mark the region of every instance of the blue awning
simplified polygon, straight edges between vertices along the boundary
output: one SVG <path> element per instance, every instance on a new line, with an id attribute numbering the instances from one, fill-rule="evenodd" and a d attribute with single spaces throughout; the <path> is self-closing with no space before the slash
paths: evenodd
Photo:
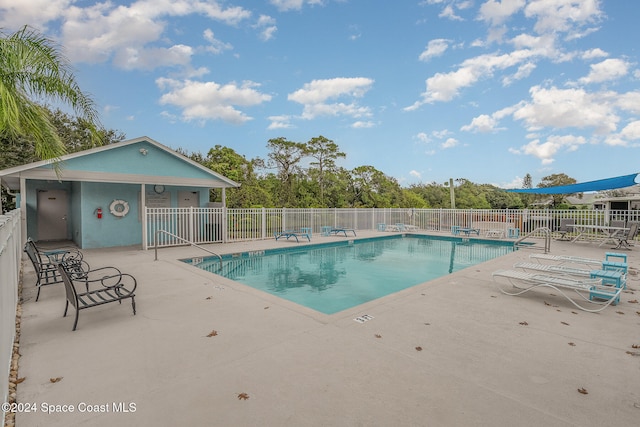
<path id="1" fill-rule="evenodd" d="M 515 189 L 507 190 L 508 192 L 537 194 L 565 194 L 589 192 L 608 190 L 627 187 L 637 184 L 635 180 L 639 173 L 634 173 L 634 174 L 599 180 L 581 183 L 551 187 L 542 188 L 520 189 Z"/>

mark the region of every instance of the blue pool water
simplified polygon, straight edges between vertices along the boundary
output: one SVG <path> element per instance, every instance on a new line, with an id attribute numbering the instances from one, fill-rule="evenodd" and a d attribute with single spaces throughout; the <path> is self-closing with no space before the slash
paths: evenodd
<path id="1" fill-rule="evenodd" d="M 326 314 L 332 314 L 503 255 L 514 251 L 512 242 L 487 241 L 468 239 L 410 235 L 404 236 L 396 235 L 387 237 L 349 241 L 345 240 L 336 243 L 243 253 L 223 257 L 222 272 L 218 257 L 197 258 L 182 260 L 200 268 L 286 299 Z"/>

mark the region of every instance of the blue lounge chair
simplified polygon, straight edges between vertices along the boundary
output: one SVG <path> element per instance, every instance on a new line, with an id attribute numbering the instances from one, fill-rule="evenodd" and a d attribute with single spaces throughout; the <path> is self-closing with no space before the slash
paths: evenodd
<path id="1" fill-rule="evenodd" d="M 475 234 L 479 236 L 480 234 L 480 229 L 474 228 L 460 228 L 459 231 L 459 233 L 463 233 L 467 236 L 469 236 L 471 234 Z"/>
<path id="2" fill-rule="evenodd" d="M 355 229 L 342 227 L 334 227 L 329 231 L 331 235 L 332 234 L 336 235 L 340 233 L 343 233 L 346 238 L 347 236 L 347 232 L 352 232 L 354 237 L 355 235 L 356 237 L 356 233 Z"/>
<path id="3" fill-rule="evenodd" d="M 311 233 L 299 231 L 288 230 L 286 231 L 278 232 L 274 232 L 275 240 L 279 240 L 280 238 L 285 237 L 287 241 L 288 239 L 292 237 L 299 243 L 299 237 L 306 237 L 309 242 L 311 237 L 310 234 Z"/>

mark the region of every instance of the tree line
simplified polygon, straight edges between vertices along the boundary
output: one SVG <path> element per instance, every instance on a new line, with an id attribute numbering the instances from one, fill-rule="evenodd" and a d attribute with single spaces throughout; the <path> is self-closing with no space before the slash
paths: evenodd
<path id="1" fill-rule="evenodd" d="M 370 165 L 364 165 L 348 170 L 338 165 L 338 160 L 346 157 L 335 142 L 321 135 L 303 143 L 292 141 L 282 137 L 270 139 L 267 144 L 268 153 L 266 159 L 257 158 L 249 159 L 230 148 L 217 145 L 206 154 L 178 151 L 195 161 L 241 184 L 240 188 L 227 190 L 227 206 L 236 208 L 267 207 L 318 208 L 451 208 L 451 189 L 448 182 L 443 183 L 431 182 L 402 187 L 396 179 Z M 516 209 L 535 206 L 549 197 L 526 194 L 511 193 L 490 184 L 479 184 L 463 178 L 454 180 L 455 208 L 492 209 Z M 565 174 L 553 174 L 543 178 L 537 187 L 549 187 L 574 183 L 577 181 Z M 550 200 L 551 207 L 568 208 L 564 203 L 566 195 L 559 195 Z M 526 173 L 522 188 L 533 188 L 531 176 Z M 213 191 L 212 198 L 220 201 L 220 194 Z"/>

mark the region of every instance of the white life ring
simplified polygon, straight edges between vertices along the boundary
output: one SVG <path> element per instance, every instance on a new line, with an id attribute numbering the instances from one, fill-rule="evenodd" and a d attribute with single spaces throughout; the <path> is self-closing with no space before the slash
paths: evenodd
<path id="1" fill-rule="evenodd" d="M 129 207 L 128 202 L 127 202 L 123 200 L 114 200 L 110 205 L 110 213 L 115 216 L 118 217 L 124 217 L 129 211 Z"/>

